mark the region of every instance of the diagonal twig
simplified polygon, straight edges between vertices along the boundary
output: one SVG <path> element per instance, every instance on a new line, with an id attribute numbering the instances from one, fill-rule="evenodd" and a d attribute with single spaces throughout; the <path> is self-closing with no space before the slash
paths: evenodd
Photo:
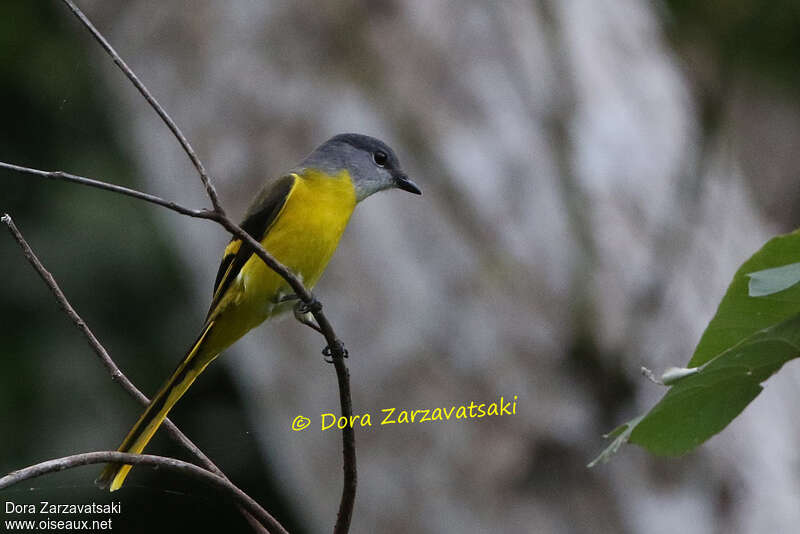
<path id="1" fill-rule="evenodd" d="M 61 180 L 110 191 L 162 206 L 178 213 L 196 218 L 213 219 L 217 216 L 216 212 L 203 209 L 197 210 L 188 208 L 171 201 L 165 200 L 157 196 L 117 185 L 60 171 L 47 171 L 1 162 L 0 168 L 50 179 L 55 180 Z"/>
<path id="2" fill-rule="evenodd" d="M 70 0 L 62 0 L 72 12 L 90 32 L 112 59 L 115 64 L 119 67 L 171 131 L 181 145 L 198 172 L 209 197 L 214 210 L 220 213 L 224 213 L 219 201 L 216 191 L 208 176 L 205 168 L 185 136 L 168 114 L 105 38 L 94 26 L 78 7 Z"/>
<path id="3" fill-rule="evenodd" d="M 22 250 L 23 254 L 52 292 L 61 308 L 83 334 L 91 347 L 109 372 L 113 381 L 117 382 L 120 386 L 141 404 L 145 406 L 149 403 L 149 399 L 125 376 L 81 317 L 71 305 L 52 275 L 42 264 L 17 227 L 9 214 L 4 214 L 0 219 L 7 227 Z M 164 424 L 171 437 L 186 449 L 209 470 L 221 476 L 222 471 L 187 437 L 169 419 L 165 419 Z"/>
<path id="4" fill-rule="evenodd" d="M 46 461 L 12 472 L 0 478 L 0 490 L 4 489 L 21 482 L 47 474 L 86 465 L 105 463 L 141 464 L 155 466 L 184 473 L 213 487 L 232 500 L 236 505 L 245 510 L 272 532 L 278 534 L 288 534 L 286 530 L 265 510 L 253 499 L 226 478 L 190 463 L 175 459 L 153 455 L 124 453 L 113 451 L 98 451 L 73 455 Z"/>

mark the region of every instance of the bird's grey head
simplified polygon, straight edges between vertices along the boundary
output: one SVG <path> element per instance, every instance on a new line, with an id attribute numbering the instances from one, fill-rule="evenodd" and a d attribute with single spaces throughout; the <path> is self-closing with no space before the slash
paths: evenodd
<path id="1" fill-rule="evenodd" d="M 403 171 L 393 150 L 383 142 L 375 138 L 360 134 L 347 133 L 334 136 L 314 150 L 300 165 L 298 169 L 315 168 L 330 174 L 336 174 L 345 168 L 350 174 L 355 188 L 356 198 L 359 202 L 374 193 L 385 189 L 396 188 L 417 194 L 421 194 L 419 187 L 411 181 Z"/>

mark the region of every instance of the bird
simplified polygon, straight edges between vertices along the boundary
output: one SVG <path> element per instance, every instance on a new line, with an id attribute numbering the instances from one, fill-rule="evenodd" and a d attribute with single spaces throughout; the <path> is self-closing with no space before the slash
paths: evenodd
<path id="1" fill-rule="evenodd" d="M 266 251 L 295 274 L 309 291 L 315 286 L 336 249 L 356 205 L 378 191 L 397 188 L 420 196 L 423 192 L 404 172 L 394 151 L 381 140 L 363 134 L 343 133 L 329 139 L 315 149 L 294 168 L 276 180 L 267 181 L 246 211 L 240 227 L 260 243 Z M 207 366 L 223 351 L 256 326 L 295 307 L 295 315 L 299 317 L 310 310 L 303 307 L 286 281 L 254 254 L 254 249 L 234 236 L 224 250 L 214 283 L 210 305 L 200 333 L 168 379 L 164 382 L 118 448 L 120 452 L 141 453 L 173 407 Z M 96 481 L 97 485 L 113 492 L 121 487 L 131 468 L 131 464 L 108 463 Z"/>

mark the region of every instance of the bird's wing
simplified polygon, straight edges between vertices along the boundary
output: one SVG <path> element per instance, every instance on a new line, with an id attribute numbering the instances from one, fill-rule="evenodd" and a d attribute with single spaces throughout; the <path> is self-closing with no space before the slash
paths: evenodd
<path id="1" fill-rule="evenodd" d="M 281 178 L 264 188 L 248 209 L 240 227 L 257 241 L 261 242 L 283 207 L 296 181 L 296 176 L 291 174 Z M 223 296 L 252 254 L 254 249 L 234 236 L 227 246 L 220 264 L 214 285 L 213 296 L 208 312 L 206 320 L 210 317 Z"/>

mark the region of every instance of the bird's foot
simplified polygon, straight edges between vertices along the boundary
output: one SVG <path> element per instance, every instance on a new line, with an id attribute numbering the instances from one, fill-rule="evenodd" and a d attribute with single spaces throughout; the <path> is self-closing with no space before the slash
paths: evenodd
<path id="1" fill-rule="evenodd" d="M 347 358 L 349 354 L 347 349 L 345 348 L 344 343 L 340 340 L 336 339 L 334 343 L 335 347 L 333 349 L 329 346 L 326 346 L 322 351 L 324 359 L 327 363 L 333 363 L 333 358 L 336 353 L 341 354 L 343 358 Z"/>
<path id="2" fill-rule="evenodd" d="M 310 302 L 299 301 L 296 303 L 295 308 L 296 313 L 306 314 L 311 313 L 317 313 L 322 310 L 322 303 L 318 300 L 312 295 Z M 296 296 L 293 297 L 297 298 Z"/>

